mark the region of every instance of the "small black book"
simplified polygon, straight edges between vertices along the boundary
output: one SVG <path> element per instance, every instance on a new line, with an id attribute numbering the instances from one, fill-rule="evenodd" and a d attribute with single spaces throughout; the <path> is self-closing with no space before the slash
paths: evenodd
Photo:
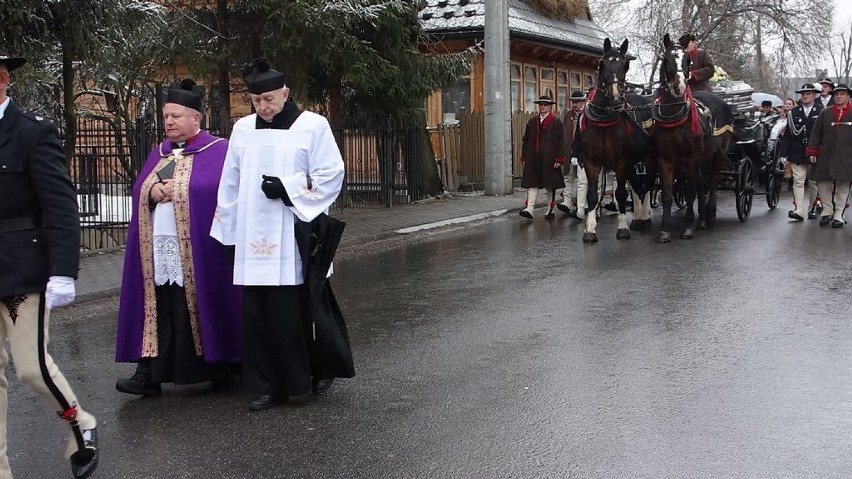
<path id="1" fill-rule="evenodd" d="M 168 163 L 156 173 L 161 182 L 168 179 L 172 179 L 174 171 L 177 161 L 173 160 Z"/>

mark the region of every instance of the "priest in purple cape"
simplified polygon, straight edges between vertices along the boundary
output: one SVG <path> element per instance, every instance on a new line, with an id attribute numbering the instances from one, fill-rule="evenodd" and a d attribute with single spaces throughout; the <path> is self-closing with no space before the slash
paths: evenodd
<path id="1" fill-rule="evenodd" d="M 234 380 L 242 358 L 241 321 L 241 292 L 233 283 L 233 268 L 222 245 L 208 235 L 216 212 L 217 192 L 228 144 L 226 140 L 201 131 L 202 91 L 191 78 L 171 85 L 163 110 L 166 140 L 151 151 L 133 187 L 133 213 L 129 228 L 121 290 L 116 345 L 116 362 L 137 362 L 136 372 L 130 377 L 117 380 L 116 389 L 123 393 L 147 396 L 161 395 L 161 383 L 188 384 Z"/>

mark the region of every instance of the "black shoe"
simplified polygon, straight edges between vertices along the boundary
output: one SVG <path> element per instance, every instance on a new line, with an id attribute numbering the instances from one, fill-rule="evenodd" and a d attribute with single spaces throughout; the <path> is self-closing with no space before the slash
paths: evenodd
<path id="1" fill-rule="evenodd" d="M 332 377 L 330 378 L 315 379 L 312 384 L 312 393 L 315 395 L 321 395 L 329 389 L 333 383 L 335 378 Z"/>
<path id="2" fill-rule="evenodd" d="M 788 218 L 793 219 L 797 221 L 803 221 L 804 218 L 800 215 L 794 211 L 793 212 L 792 210 L 788 212 Z"/>
<path id="3" fill-rule="evenodd" d="M 152 382 L 142 373 L 135 373 L 132 377 L 125 379 L 119 379 L 116 383 L 116 389 L 120 392 L 128 394 L 147 396 L 158 396 L 162 393 L 160 384 Z"/>
<path id="4" fill-rule="evenodd" d="M 97 438 L 96 427 L 86 431 L 83 431 L 84 435 L 84 442 L 85 448 L 77 451 L 72 454 L 70 458 L 71 470 L 75 479 L 85 479 L 90 477 L 94 472 L 98 465 L 99 456 Z"/>
<path id="5" fill-rule="evenodd" d="M 253 399 L 250 404 L 250 410 L 255 411 L 260 411 L 268 409 L 283 403 L 286 401 L 280 397 L 267 394 L 260 394 Z"/>
<path id="6" fill-rule="evenodd" d="M 840 220 L 833 220 L 831 224 L 832 228 L 843 228 L 844 226 L 844 222 Z"/>
<path id="7" fill-rule="evenodd" d="M 544 215 L 545 219 L 550 220 L 555 219 L 555 215 L 552 210 L 550 210 Z"/>
<path id="8" fill-rule="evenodd" d="M 618 209 L 615 202 L 610 202 L 603 206 L 603 209 L 608 210 L 606 211 L 614 212 L 618 211 Z"/>
<path id="9" fill-rule="evenodd" d="M 556 205 L 559 210 L 560 211 L 566 214 L 570 215 L 572 210 L 569 207 L 562 203 L 559 203 Z"/>
<path id="10" fill-rule="evenodd" d="M 532 219 L 533 217 L 532 213 L 531 213 L 525 209 L 523 211 L 522 209 L 519 213 L 520 216 L 528 219 Z"/>
<path id="11" fill-rule="evenodd" d="M 816 219 L 818 215 L 817 209 L 816 205 L 812 205 L 807 214 L 808 219 Z"/>
<path id="12" fill-rule="evenodd" d="M 821 226 L 825 226 L 829 225 L 832 221 L 832 217 L 830 216 L 823 216 L 820 218 L 819 225 Z"/>

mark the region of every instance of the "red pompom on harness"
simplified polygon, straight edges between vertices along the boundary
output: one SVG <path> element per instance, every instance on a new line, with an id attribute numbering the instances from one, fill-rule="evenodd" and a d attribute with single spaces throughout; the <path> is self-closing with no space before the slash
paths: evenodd
<path id="1" fill-rule="evenodd" d="M 77 419 L 77 408 L 76 403 L 74 405 L 64 411 L 57 412 L 57 413 L 61 419 L 71 422 L 75 422 Z"/>

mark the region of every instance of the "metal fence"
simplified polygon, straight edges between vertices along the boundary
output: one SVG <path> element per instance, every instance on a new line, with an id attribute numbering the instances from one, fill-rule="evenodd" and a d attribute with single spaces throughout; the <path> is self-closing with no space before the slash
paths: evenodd
<path id="1" fill-rule="evenodd" d="M 69 171 L 76 188 L 81 217 L 82 232 L 81 245 L 86 250 L 98 250 L 123 246 L 126 242 L 128 224 L 132 215 L 131 191 L 138 174 L 149 153 L 164 137 L 157 115 L 136 119 L 132 125 L 122 125 L 110 118 L 79 117 L 77 125 L 77 140 L 74 154 L 69 161 Z M 346 173 L 343 189 L 333 208 L 391 206 L 407 203 L 420 198 L 419 183 L 420 162 L 424 160 L 419 135 L 426 135 L 426 131 L 413 126 L 397 125 L 382 119 L 362 119 L 345 120 L 341 127 L 333 130 L 344 160 Z M 213 134 L 218 134 L 215 129 L 206 129 Z"/>

